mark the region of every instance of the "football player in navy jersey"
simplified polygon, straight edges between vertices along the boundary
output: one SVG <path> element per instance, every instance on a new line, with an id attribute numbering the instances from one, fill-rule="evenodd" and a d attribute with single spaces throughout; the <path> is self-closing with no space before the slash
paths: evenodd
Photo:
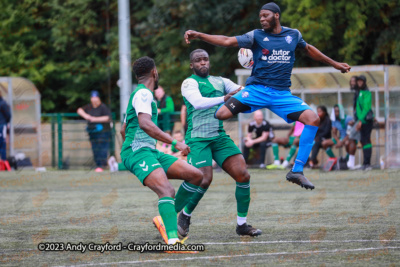
<path id="1" fill-rule="evenodd" d="M 305 126 L 300 139 L 299 150 L 293 167 L 286 177 L 288 181 L 295 183 L 307 189 L 314 189 L 314 185 L 303 175 L 303 168 L 308 159 L 320 121 L 318 115 L 301 99 L 292 95 L 289 88 L 291 84 L 290 78 L 295 58 L 295 50 L 298 48 L 304 51 L 306 55 L 315 60 L 327 64 L 344 73 L 350 72 L 351 67 L 346 63 L 340 63 L 326 56 L 316 48 L 304 41 L 300 32 L 296 29 L 281 26 L 280 21 L 281 12 L 278 5 L 272 2 L 263 6 L 259 13 L 259 17 L 262 29 L 257 29 L 240 36 L 230 37 L 219 35 L 211 35 L 190 30 L 186 31 L 184 37 L 188 45 L 192 39 L 199 39 L 217 46 L 246 48 L 252 50 L 254 63 L 251 75 L 246 82 L 246 87 L 232 97 L 216 111 L 215 117 L 221 120 L 226 120 L 241 112 L 249 113 L 262 108 L 268 108 L 289 123 L 296 121 L 302 122 Z"/>

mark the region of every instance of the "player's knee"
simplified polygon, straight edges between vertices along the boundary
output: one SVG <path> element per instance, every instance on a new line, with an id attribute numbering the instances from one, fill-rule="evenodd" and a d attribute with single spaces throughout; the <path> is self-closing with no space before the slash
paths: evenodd
<path id="1" fill-rule="evenodd" d="M 237 180 L 236 178 L 236 181 L 242 183 L 246 183 L 250 181 L 250 175 L 246 169 L 244 170 L 242 170 L 238 178 Z"/>
<path id="2" fill-rule="evenodd" d="M 319 127 L 320 125 L 320 119 L 318 115 L 312 122 L 311 124 L 312 126 L 316 126 Z"/>
<path id="3" fill-rule="evenodd" d="M 163 187 L 159 194 L 158 194 L 160 198 L 164 197 L 168 197 L 175 198 L 175 191 L 171 184 L 168 183 L 167 185 L 163 186 Z"/>
<path id="4" fill-rule="evenodd" d="M 206 179 L 202 178 L 204 179 L 201 181 L 200 187 L 204 189 L 207 189 L 210 185 L 212 180 L 210 179 Z"/>
<path id="5" fill-rule="evenodd" d="M 199 169 L 195 168 L 193 168 L 193 172 L 191 176 L 192 178 L 190 182 L 191 183 L 195 185 L 200 185 L 203 179 L 203 174 Z"/>

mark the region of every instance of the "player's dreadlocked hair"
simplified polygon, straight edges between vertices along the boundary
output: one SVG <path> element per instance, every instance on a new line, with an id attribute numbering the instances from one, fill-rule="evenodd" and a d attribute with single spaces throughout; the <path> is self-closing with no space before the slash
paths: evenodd
<path id="1" fill-rule="evenodd" d="M 197 49 L 193 51 L 190 53 L 190 62 L 194 61 L 193 60 L 193 57 L 195 53 L 202 52 L 203 52 L 207 53 L 208 56 L 208 54 L 207 51 L 206 51 L 202 49 Z"/>
<path id="2" fill-rule="evenodd" d="M 138 79 L 147 75 L 148 75 L 155 66 L 155 63 L 153 59 L 147 56 L 143 57 L 142 57 L 136 60 L 133 65 L 133 71 Z"/>

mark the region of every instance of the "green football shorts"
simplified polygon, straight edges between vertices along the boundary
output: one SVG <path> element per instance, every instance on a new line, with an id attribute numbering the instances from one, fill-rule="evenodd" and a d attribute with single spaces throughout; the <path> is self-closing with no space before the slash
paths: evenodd
<path id="1" fill-rule="evenodd" d="M 188 163 L 197 168 L 208 166 L 212 166 L 212 159 L 214 159 L 219 166 L 222 167 L 223 162 L 229 157 L 237 154 L 241 154 L 241 152 L 232 140 L 227 134 L 222 136 L 218 136 L 212 139 L 204 140 L 203 141 L 199 138 L 195 138 L 188 141 L 186 143 L 190 148 L 190 152 L 187 158 Z"/>
<path id="2" fill-rule="evenodd" d="M 153 171 L 158 168 L 163 168 L 165 173 L 167 173 L 168 168 L 178 159 L 171 155 L 165 154 L 155 149 L 147 148 L 149 147 L 144 147 L 132 153 L 129 153 L 127 157 L 122 157 L 122 160 L 127 169 L 137 176 L 141 183 L 143 184 L 146 177 Z"/>

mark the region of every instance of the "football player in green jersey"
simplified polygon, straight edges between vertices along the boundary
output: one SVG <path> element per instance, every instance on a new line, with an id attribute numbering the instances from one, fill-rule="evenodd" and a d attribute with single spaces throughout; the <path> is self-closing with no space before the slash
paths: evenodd
<path id="1" fill-rule="evenodd" d="M 184 237 L 188 235 L 191 215 L 211 183 L 213 178 L 212 159 L 230 175 L 236 182 L 236 190 L 235 195 L 237 202 L 237 225 L 236 230 L 237 234 L 242 235 L 257 236 L 261 234 L 261 230 L 254 228 L 246 223 L 247 215 L 250 202 L 250 176 L 247 170 L 245 161 L 240 151 L 229 136 L 225 132 L 223 128 L 223 122 L 215 118 L 214 114 L 220 104 L 226 101 L 234 94 L 240 91 L 241 87 L 228 79 L 209 75 L 209 70 L 210 66 L 208 53 L 205 50 L 197 49 L 190 54 L 190 66 L 194 74 L 192 75 L 183 82 L 181 89 L 185 104 L 187 108 L 187 123 L 188 127 L 185 139 L 191 150 L 188 156 L 188 162 L 192 165 L 201 170 L 204 176 L 199 188 L 190 201 L 179 215 L 178 222 L 178 233 Z"/>
<path id="2" fill-rule="evenodd" d="M 167 244 L 173 244 L 179 241 L 177 230 L 177 212 L 181 211 L 197 190 L 202 180 L 202 172 L 184 161 L 158 151 L 155 148 L 157 140 L 173 145 L 177 149 L 181 151 L 183 155 L 187 155 L 190 151 L 189 146 L 174 139 L 157 127 L 157 107 L 153 95 L 154 89 L 158 87 L 158 75 L 154 60 L 148 57 L 143 57 L 136 60 L 133 65 L 133 70 L 137 78 L 139 84 L 130 97 L 126 113 L 126 118 L 125 139 L 121 151 L 121 158 L 126 168 L 136 175 L 142 184 L 148 187 L 156 193 L 159 197 L 158 206 L 162 221 L 156 217 L 153 220 Z M 177 179 L 184 180 L 176 194 L 174 189 L 167 179 Z"/>

